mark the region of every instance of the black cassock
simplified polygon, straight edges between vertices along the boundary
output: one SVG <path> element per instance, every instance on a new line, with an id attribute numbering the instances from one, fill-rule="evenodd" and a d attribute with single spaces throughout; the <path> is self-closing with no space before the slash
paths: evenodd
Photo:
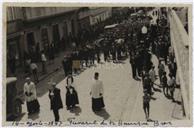
<path id="1" fill-rule="evenodd" d="M 77 104 L 79 104 L 78 96 L 77 92 L 74 87 L 70 86 L 66 86 L 67 91 L 66 94 L 66 104 L 67 108 L 71 107 L 72 106 L 73 107 Z"/>
<path id="2" fill-rule="evenodd" d="M 105 107 L 105 106 L 104 102 L 103 97 L 99 97 L 101 98 L 92 98 L 92 110 L 95 111 L 100 111 L 100 109 Z"/>
<path id="3" fill-rule="evenodd" d="M 63 108 L 63 106 L 60 93 L 60 89 L 56 88 L 55 88 L 53 92 L 54 94 L 54 96 L 51 96 L 51 90 L 49 90 L 50 105 L 52 111 L 53 110 L 57 110 Z"/>
<path id="4" fill-rule="evenodd" d="M 53 94 L 50 89 L 49 91 L 49 95 L 50 101 L 51 111 L 52 109 L 55 117 L 55 121 L 59 121 L 59 117 L 60 119 L 59 115 L 59 111 L 58 110 L 62 108 L 63 108 L 63 106 L 60 93 L 60 89 L 56 88 L 53 90 Z"/>

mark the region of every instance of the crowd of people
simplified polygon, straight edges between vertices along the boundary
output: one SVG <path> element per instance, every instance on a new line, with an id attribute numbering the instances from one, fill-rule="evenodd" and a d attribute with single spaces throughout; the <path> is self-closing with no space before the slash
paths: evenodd
<path id="1" fill-rule="evenodd" d="M 165 11 L 161 16 L 157 16 L 153 14 L 153 17 L 147 16 L 146 14 L 142 16 L 130 18 L 126 20 L 119 24 L 115 24 L 115 26 L 111 28 L 106 30 L 99 36 L 98 40 L 92 42 L 90 39 L 83 44 L 78 46 L 74 44 L 73 52 L 67 53 L 62 61 L 62 65 L 64 70 L 65 76 L 67 77 L 66 96 L 66 101 L 67 111 L 75 107 L 75 105 L 79 104 L 78 94 L 73 84 L 74 82 L 73 76 L 72 78 L 73 73 L 78 73 L 82 68 L 87 67 L 95 66 L 95 62 L 102 63 L 101 56 L 103 54 L 104 58 L 104 62 L 111 62 L 116 63 L 125 59 L 129 56 L 132 72 L 132 77 L 138 81 L 142 81 L 144 94 L 143 99 L 143 107 L 147 120 L 149 120 L 150 104 L 151 99 L 158 87 L 162 88 L 164 95 L 168 98 L 172 99 L 173 103 L 175 101 L 174 97 L 174 93 L 176 86 L 176 72 L 177 68 L 175 59 L 175 55 L 172 47 L 170 43 L 169 25 L 168 25 L 166 16 Z M 95 83 L 93 84 L 91 89 L 92 103 L 92 111 L 98 111 L 105 107 L 103 99 L 103 83 L 99 79 L 99 73 L 96 72 L 94 76 Z M 58 110 L 64 107 L 60 95 L 60 89 L 56 88 L 56 83 L 52 83 L 49 92 L 49 96 L 51 103 L 51 109 L 53 112 L 55 117 L 55 121 L 59 121 L 59 115 Z M 46 71 L 45 63 L 47 60 L 43 51 L 41 54 L 42 67 L 44 73 Z M 152 58 L 155 54 L 158 60 L 158 65 L 152 62 Z M 36 71 L 33 71 L 34 77 L 38 82 Z M 29 91 L 26 89 L 24 89 L 25 94 L 28 98 Z M 36 64 L 32 65 L 31 64 L 32 70 L 36 69 Z M 29 111 L 31 109 L 28 102 L 32 102 L 27 100 L 27 105 Z M 158 67 L 158 76 L 155 70 L 156 67 Z M 155 83 L 159 76 L 159 84 Z M 26 82 L 30 85 L 33 83 Z M 165 67 L 169 67 L 167 71 Z M 37 100 L 36 96 L 33 98 Z M 168 76 L 166 75 L 169 70 Z"/>
<path id="2" fill-rule="evenodd" d="M 147 120 L 149 120 L 150 105 L 149 103 L 152 98 L 152 95 L 154 95 L 154 92 L 158 90 L 157 87 L 162 88 L 163 88 L 163 92 L 165 96 L 169 99 L 172 99 L 173 103 L 175 101 L 174 97 L 174 93 L 176 86 L 176 72 L 177 68 L 175 56 L 173 49 L 170 43 L 170 39 L 169 26 L 167 22 L 166 14 L 165 13 L 157 18 L 151 18 L 150 23 L 151 24 L 146 25 L 146 24 L 142 22 L 137 23 L 135 24 L 140 24 L 141 27 L 135 31 L 132 29 L 132 37 L 130 47 L 129 45 L 130 51 L 129 49 L 130 60 L 132 71 L 132 75 L 135 80 L 142 80 L 144 97 L 143 95 L 143 107 L 146 117 Z M 156 65 L 152 62 L 152 58 L 155 54 L 158 60 L 158 65 Z M 157 77 L 159 75 L 159 79 L 160 83 L 158 84 L 156 83 Z M 169 70 L 168 78 L 167 75 L 167 71 L 165 67 L 168 67 L 168 72 Z M 158 73 L 157 75 L 156 71 L 155 67 L 158 67 Z M 146 21 L 143 19 L 139 19 L 144 21 Z M 155 19 L 157 21 L 152 21 Z M 133 24 L 132 22 L 132 27 L 133 28 Z M 152 14 L 154 16 L 156 14 Z"/>

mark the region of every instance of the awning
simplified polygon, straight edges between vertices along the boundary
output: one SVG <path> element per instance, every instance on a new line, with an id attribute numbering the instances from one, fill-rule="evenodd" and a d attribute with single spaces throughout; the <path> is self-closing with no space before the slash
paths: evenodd
<path id="1" fill-rule="evenodd" d="M 118 44 L 120 44 L 124 43 L 124 39 L 117 39 L 116 42 Z"/>
<path id="2" fill-rule="evenodd" d="M 7 85 L 17 81 L 17 78 L 15 77 L 7 77 L 6 79 L 6 83 Z"/>
<path id="3" fill-rule="evenodd" d="M 18 32 L 16 32 L 11 34 L 7 34 L 7 39 L 10 39 L 18 37 L 22 35 L 24 33 L 20 31 Z"/>
<path id="4" fill-rule="evenodd" d="M 108 25 L 103 28 L 106 29 L 117 27 L 116 26 L 119 24 L 111 24 L 113 25 Z"/>

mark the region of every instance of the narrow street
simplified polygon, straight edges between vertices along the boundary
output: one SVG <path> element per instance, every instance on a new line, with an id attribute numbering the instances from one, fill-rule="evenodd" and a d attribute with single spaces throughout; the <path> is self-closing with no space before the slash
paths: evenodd
<path id="1" fill-rule="evenodd" d="M 110 7 L 81 6 L 71 7 L 60 7 L 56 6 L 48 7 L 44 5 L 39 7 L 7 6 L 6 9 L 6 45 L 4 74 L 3 89 L 3 104 L 5 104 L 3 110 L 3 121 L 13 125 L 25 125 L 34 124 L 38 126 L 42 124 L 48 126 L 55 124 L 60 123 L 64 126 L 69 126 L 85 125 L 85 122 L 95 122 L 93 126 L 100 125 L 105 121 L 108 126 L 130 126 L 136 123 L 140 126 L 151 126 L 156 123 L 162 127 L 161 122 L 170 122 L 170 126 L 174 126 L 174 122 L 178 122 L 178 126 L 181 122 L 191 121 L 191 87 L 192 83 L 189 77 L 192 75 L 191 70 L 190 56 L 191 48 L 189 42 L 191 32 L 189 28 L 190 23 L 189 19 L 191 8 L 190 6 L 180 7 L 161 6 L 143 7 Z M 71 82 L 67 78 L 71 78 Z"/>
<path id="2" fill-rule="evenodd" d="M 142 85 L 141 81 L 137 81 L 132 78 L 131 66 L 129 63 L 129 59 L 124 61 L 116 64 L 112 62 L 107 62 L 102 64 L 98 64 L 85 70 L 80 74 L 74 77 L 74 84 L 76 89 L 78 93 L 80 103 L 78 107 L 72 110 L 73 111 L 66 110 L 65 102 L 66 84 L 66 79 L 62 80 L 56 87 L 61 89 L 61 95 L 63 103 L 63 109 L 59 110 L 60 116 L 60 121 L 64 122 L 71 118 L 75 118 L 76 121 L 90 121 L 95 120 L 99 121 L 106 120 L 117 121 L 121 120 L 126 121 L 145 121 L 145 115 L 144 117 L 142 98 L 143 92 Z M 156 93 L 152 96 L 156 99 L 151 101 L 150 108 L 150 118 L 153 120 L 177 120 L 173 116 L 173 110 L 176 104 L 172 102 L 163 95 L 163 92 L 154 92 Z M 54 121 L 54 116 L 52 111 L 50 111 L 50 102 L 48 96 L 48 88 L 44 87 L 44 91 L 41 89 L 37 91 L 39 97 L 38 99 L 40 103 L 40 113 L 32 115 L 28 117 L 26 106 L 26 104 L 23 105 L 23 116 L 22 116 L 16 120 L 21 121 Z M 100 72 L 100 78 L 103 82 L 104 86 L 104 92 L 105 110 L 104 110 L 97 114 L 93 113 L 91 107 L 91 98 L 89 94 L 93 78 L 94 72 Z M 63 71 L 62 69 L 52 76 L 53 81 L 58 78 L 64 75 Z M 153 61 L 155 66 L 157 67 L 157 64 L 155 56 L 153 56 Z M 178 89 L 176 89 L 175 100 L 178 93 Z M 160 114 L 158 114 L 158 110 L 160 110 Z M 47 78 L 48 82 L 50 78 Z"/>

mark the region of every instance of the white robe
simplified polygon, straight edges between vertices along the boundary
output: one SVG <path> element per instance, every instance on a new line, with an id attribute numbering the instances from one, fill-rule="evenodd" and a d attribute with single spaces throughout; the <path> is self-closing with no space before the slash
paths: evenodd
<path id="1" fill-rule="evenodd" d="M 37 99 L 36 90 L 35 84 L 32 82 L 31 81 L 29 85 L 27 82 L 24 84 L 24 90 L 25 100 L 28 102 L 32 101 L 36 99 Z M 25 92 L 26 93 L 27 92 L 28 93 L 32 93 L 32 95 L 30 96 L 26 96 Z"/>
<path id="2" fill-rule="evenodd" d="M 102 81 L 98 80 L 95 80 L 93 84 L 92 83 L 91 94 L 92 98 L 99 98 L 103 97 L 103 91 L 104 93 L 103 87 L 103 85 Z M 101 96 L 99 95 L 102 94 Z"/>

